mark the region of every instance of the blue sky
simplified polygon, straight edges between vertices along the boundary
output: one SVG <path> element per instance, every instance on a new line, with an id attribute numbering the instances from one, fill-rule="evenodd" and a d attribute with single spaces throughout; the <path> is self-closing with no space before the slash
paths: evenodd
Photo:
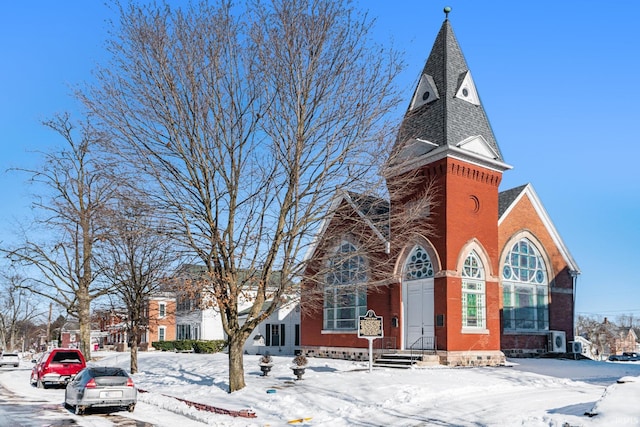
<path id="1" fill-rule="evenodd" d="M 391 43 L 405 51 L 406 70 L 399 82 L 406 99 L 397 114 L 403 113 L 444 17 L 443 6 L 452 6 L 450 20 L 470 69 L 505 160 L 514 168 L 504 174 L 501 191 L 530 181 L 582 272 L 578 279 L 577 312 L 615 317 L 624 313 L 640 317 L 640 281 L 635 273 L 638 263 L 636 248 L 640 239 L 640 183 L 636 167 L 640 152 L 640 142 L 634 130 L 640 122 L 640 24 L 640 1 L 626 0 L 614 2 L 587 0 L 570 2 L 493 0 L 485 3 L 476 0 L 416 1 L 359 0 L 354 3 L 377 19 L 374 35 L 380 42 Z M 106 20 L 114 16 L 102 1 L 80 0 L 51 1 L 7 2 L 0 14 L 0 184 L 0 243 L 11 240 L 16 221 L 23 222 L 29 215 L 29 191 L 24 176 L 5 172 L 9 167 L 36 167 L 40 158 L 33 152 L 50 150 L 62 141 L 39 123 L 57 112 L 77 110 L 70 88 L 91 79 L 91 69 L 105 58 L 104 41 L 107 36 Z"/>

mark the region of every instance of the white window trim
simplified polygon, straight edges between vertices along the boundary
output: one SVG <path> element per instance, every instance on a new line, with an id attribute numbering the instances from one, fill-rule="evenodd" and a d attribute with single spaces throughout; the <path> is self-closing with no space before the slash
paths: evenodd
<path id="1" fill-rule="evenodd" d="M 466 334 L 490 334 L 490 330 L 485 327 L 486 328 L 482 328 L 478 327 L 479 328 L 471 327 L 464 327 L 461 329 L 461 333 Z"/>
<path id="2" fill-rule="evenodd" d="M 461 295 L 461 306 L 462 314 L 461 318 L 463 331 L 469 331 L 464 333 L 470 333 L 470 331 L 484 331 L 487 329 L 487 307 L 486 284 L 486 280 L 485 267 L 482 259 L 474 249 L 471 249 L 464 258 L 462 266 Z M 464 300 L 466 300 L 465 295 L 479 295 L 481 298 L 480 304 L 480 308 L 475 310 L 481 311 L 476 316 L 479 321 L 480 325 L 474 326 L 466 325 L 465 322 L 466 315 L 465 311 L 469 308 L 465 306 Z M 470 257 L 474 257 L 478 264 L 478 277 L 473 277 L 465 276 L 465 266 L 466 260 Z M 465 289 L 465 282 L 471 283 L 475 283 L 481 287 L 482 291 L 477 291 Z"/>
<path id="3" fill-rule="evenodd" d="M 335 314 L 340 307 L 334 304 L 334 307 L 327 307 L 323 305 L 323 330 L 338 334 L 343 333 L 354 333 L 351 331 L 357 331 L 357 327 L 358 317 L 366 312 L 367 306 L 367 296 L 368 290 L 366 286 L 368 273 L 367 270 L 367 259 L 361 254 L 357 256 L 362 257 L 363 267 L 363 272 L 365 276 L 364 281 L 344 284 L 345 287 L 353 287 L 356 293 L 355 298 L 355 304 L 353 307 L 355 311 L 355 319 L 336 319 Z M 353 320 L 354 326 L 353 328 L 337 329 L 326 329 L 327 323 L 327 311 L 331 310 L 334 310 L 334 316 L 331 320 L 331 323 L 335 324 L 339 321 Z M 358 246 L 347 239 L 342 239 L 339 244 L 332 251 L 334 257 L 340 253 L 343 246 L 346 245 L 350 245 L 358 254 Z M 334 294 L 336 293 L 340 285 L 329 285 L 325 283 L 324 287 L 325 298 L 329 286 L 331 287 Z M 362 292 L 364 292 L 365 305 L 362 307 L 358 304 Z M 360 309 L 365 312 L 359 313 Z M 331 263 L 331 258 L 328 262 Z"/>
<path id="4" fill-rule="evenodd" d="M 549 261 L 543 252 L 539 248 L 539 243 L 530 235 L 521 233 L 510 240 L 506 246 L 508 249 L 505 254 L 500 274 L 502 289 L 502 293 L 503 307 L 511 310 L 514 317 L 516 311 L 515 301 L 510 301 L 508 307 L 504 298 L 505 289 L 509 288 L 511 297 L 514 298 L 516 291 L 516 286 L 532 289 L 532 294 L 536 303 L 534 309 L 534 316 L 531 320 L 536 328 L 520 328 L 516 326 L 517 319 L 513 317 L 509 318 L 510 322 L 515 327 L 506 327 L 507 318 L 503 318 L 502 327 L 505 334 L 514 334 L 541 335 L 546 334 L 549 330 L 549 312 L 551 285 L 549 282 L 550 272 L 548 271 L 549 265 Z M 544 283 L 538 283 L 530 280 L 526 282 L 522 281 L 517 281 L 512 278 L 506 279 L 504 276 L 504 271 L 506 266 L 511 264 L 507 262 L 512 252 L 514 247 L 524 240 L 533 249 L 534 254 L 542 265 L 542 270 L 545 277 Z M 546 316 L 544 328 L 539 328 L 537 297 L 539 288 L 546 289 L 544 305 L 545 303 Z"/>
<path id="5" fill-rule="evenodd" d="M 158 305 L 158 318 L 162 318 L 160 319 L 166 318 L 166 303 L 164 302 L 159 302 Z"/>

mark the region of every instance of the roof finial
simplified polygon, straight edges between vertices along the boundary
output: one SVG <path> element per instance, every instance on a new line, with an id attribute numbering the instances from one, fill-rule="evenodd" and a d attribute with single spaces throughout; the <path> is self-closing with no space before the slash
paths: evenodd
<path id="1" fill-rule="evenodd" d="M 450 6 L 446 6 L 445 8 L 444 6 L 445 20 L 448 20 L 448 15 L 451 11 L 452 10 Z"/>

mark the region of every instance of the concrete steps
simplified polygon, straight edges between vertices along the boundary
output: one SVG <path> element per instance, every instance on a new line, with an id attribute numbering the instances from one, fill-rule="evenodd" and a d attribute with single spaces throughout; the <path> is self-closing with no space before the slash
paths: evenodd
<path id="1" fill-rule="evenodd" d="M 408 369 L 415 365 L 420 366 L 433 366 L 439 364 L 439 358 L 437 355 L 429 354 L 420 354 L 400 353 L 384 353 L 372 363 L 374 367 L 380 367 L 402 369 Z"/>

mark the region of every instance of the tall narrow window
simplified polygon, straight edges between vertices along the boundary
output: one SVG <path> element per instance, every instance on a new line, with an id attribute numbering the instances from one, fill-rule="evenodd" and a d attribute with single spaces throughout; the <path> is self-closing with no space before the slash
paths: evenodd
<path id="1" fill-rule="evenodd" d="M 343 241 L 329 263 L 324 293 L 324 330 L 356 330 L 356 323 L 359 316 L 365 315 L 367 310 L 366 287 L 366 274 L 364 258 L 360 255 L 351 243 Z"/>
<path id="2" fill-rule="evenodd" d="M 160 326 L 158 330 L 158 341 L 165 341 L 166 332 L 166 328 L 164 326 Z"/>
<path id="3" fill-rule="evenodd" d="M 485 278 L 483 266 L 476 252 L 472 251 L 465 260 L 462 275 L 462 324 L 463 328 L 473 328 L 484 329 L 486 326 L 486 315 Z"/>
<path id="4" fill-rule="evenodd" d="M 159 305 L 159 316 L 160 318 L 164 318 L 166 315 L 166 305 L 164 302 L 160 302 Z"/>
<path id="5" fill-rule="evenodd" d="M 549 329 L 548 310 L 548 283 L 545 263 L 536 247 L 526 238 L 514 244 L 506 256 L 502 273 L 504 330 L 545 331 Z"/>
<path id="6" fill-rule="evenodd" d="M 285 324 L 265 324 L 265 330 L 266 334 L 265 341 L 265 346 L 285 346 Z"/>

